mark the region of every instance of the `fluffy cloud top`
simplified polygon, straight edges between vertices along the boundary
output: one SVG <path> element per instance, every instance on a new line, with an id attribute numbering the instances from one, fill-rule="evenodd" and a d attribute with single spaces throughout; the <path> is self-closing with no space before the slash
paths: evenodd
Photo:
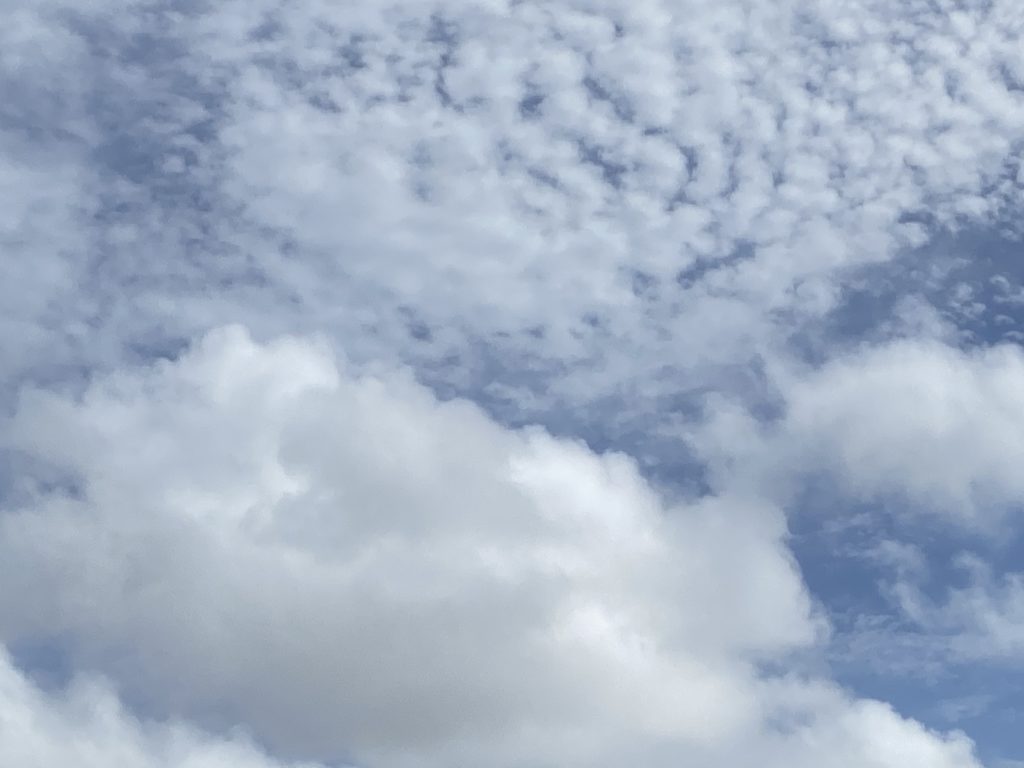
<path id="1" fill-rule="evenodd" d="M 107 674 L 130 703 L 156 715 L 185 715 L 213 729 L 241 726 L 282 754 L 311 759 L 351 758 L 363 765 L 613 765 L 630 758 L 657 765 L 700 758 L 705 765 L 735 765 L 737 745 L 763 742 L 768 765 L 822 765 L 826 753 L 836 766 L 878 765 L 964 766 L 971 764 L 971 745 L 959 736 L 943 741 L 876 704 L 850 701 L 826 684 L 760 675 L 758 661 L 784 661 L 790 652 L 813 643 L 820 630 L 786 546 L 780 511 L 746 499 L 724 496 L 668 507 L 623 455 L 599 455 L 536 430 L 508 431 L 463 401 L 440 402 L 406 377 L 353 377 L 339 370 L 324 347 L 291 338 L 260 347 L 236 327 L 213 333 L 184 358 L 96 380 L 79 399 L 42 391 L 27 392 L 5 431 L 7 448 L 50 464 L 48 483 L 19 488 L 0 518 L 0 637 L 13 648 L 54 645 L 78 667 Z"/>
<path id="2" fill-rule="evenodd" d="M 997 515 L 1024 499 L 1024 482 L 1017 459 L 1024 453 L 1024 356 L 1016 345 L 965 352 L 939 344 L 905 341 L 839 359 L 792 387 L 785 429 L 790 444 L 830 464 L 854 494 L 904 494 L 923 507 L 975 520 L 980 515 Z"/>
<path id="3" fill-rule="evenodd" d="M 83 768 L 108 768 L 114 765 L 125 768 L 286 768 L 284 764 L 270 759 L 244 740 L 219 740 L 208 737 L 185 725 L 157 725 L 141 723 L 123 709 L 108 686 L 97 680 L 79 680 L 67 690 L 58 694 L 42 692 L 23 676 L 5 655 L 0 660 L 0 763 L 27 768 L 53 768 L 57 766 L 79 766 Z M 287 768 L 314 768 L 290 763 Z"/>
<path id="4" fill-rule="evenodd" d="M 694 433 L 693 442 L 710 460 L 723 486 L 745 485 L 749 492 L 763 493 L 782 502 L 791 497 L 808 475 L 824 473 L 838 482 L 837 490 L 858 500 L 900 499 L 919 511 L 939 514 L 956 523 L 991 531 L 1005 521 L 1005 514 L 1024 500 L 1024 484 L 1017 460 L 1024 450 L 1024 356 L 1016 345 L 1005 345 L 966 351 L 932 340 L 909 339 L 864 348 L 836 357 L 818 369 L 778 366 L 771 377 L 780 403 L 780 416 L 770 424 L 759 423 L 748 411 L 719 397 L 710 398 L 706 425 Z"/>

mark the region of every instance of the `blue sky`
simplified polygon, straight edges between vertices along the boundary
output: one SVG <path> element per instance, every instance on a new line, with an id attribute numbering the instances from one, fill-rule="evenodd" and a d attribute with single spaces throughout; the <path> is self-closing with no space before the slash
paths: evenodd
<path id="1" fill-rule="evenodd" d="M 1024 17 L 1013 2 L 658 0 L 133 1 L 7 0 L 0 43 L 0 646 L 0 762 L 21 765 L 244 766 L 350 765 L 367 768 L 644 765 L 1017 768 L 1024 763 L 1023 717 L 1024 597 L 1021 458 L 1024 454 L 1024 286 L 1018 217 L 1024 200 Z"/>

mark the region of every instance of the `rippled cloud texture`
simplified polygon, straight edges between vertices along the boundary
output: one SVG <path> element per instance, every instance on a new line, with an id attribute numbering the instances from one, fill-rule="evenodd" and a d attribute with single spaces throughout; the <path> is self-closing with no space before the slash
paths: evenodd
<path id="1" fill-rule="evenodd" d="M 1024 655 L 1024 538 L 1018 515 L 1024 500 L 1024 282 L 1017 222 L 1024 203 L 1024 14 L 1014 1 L 500 0 L 91 2 L 2 0 L 0 73 L 0 762 L 27 766 L 254 767 L 651 766 L 838 768 L 1007 768 L 1024 758 L 1024 741 L 1005 735 L 1024 714 L 1016 669 Z"/>

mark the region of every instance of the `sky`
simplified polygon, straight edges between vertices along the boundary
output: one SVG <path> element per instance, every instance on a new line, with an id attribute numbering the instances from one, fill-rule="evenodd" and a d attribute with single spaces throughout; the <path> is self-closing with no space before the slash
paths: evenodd
<path id="1" fill-rule="evenodd" d="M 1015 0 L 148 0 L 0 0 L 0 764 L 40 768 L 612 768 L 631 763 L 651 768 L 1021 768 L 1024 764 L 1024 273 L 1019 216 L 1024 207 L 1024 14 Z"/>

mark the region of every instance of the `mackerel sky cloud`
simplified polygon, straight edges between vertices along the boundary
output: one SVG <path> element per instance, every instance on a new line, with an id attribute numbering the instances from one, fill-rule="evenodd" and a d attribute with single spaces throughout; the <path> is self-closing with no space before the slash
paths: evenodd
<path id="1" fill-rule="evenodd" d="M 376 768 L 668 766 L 802 768 L 1012 768 L 1024 764 L 1020 662 L 1024 655 L 1024 352 L 1024 284 L 1018 219 L 1024 206 L 1024 11 L 1012 0 L 782 0 L 236 0 L 0 1 L 0 763 L 30 767 L 123 765 L 132 768 Z"/>

